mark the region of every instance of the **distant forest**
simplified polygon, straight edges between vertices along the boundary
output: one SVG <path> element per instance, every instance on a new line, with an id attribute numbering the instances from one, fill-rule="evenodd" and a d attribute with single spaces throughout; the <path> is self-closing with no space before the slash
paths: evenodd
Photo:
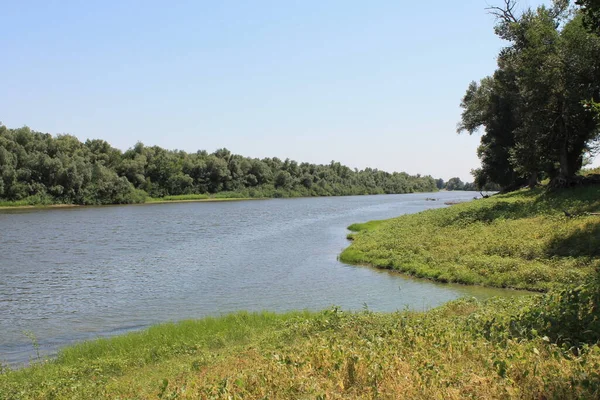
<path id="1" fill-rule="evenodd" d="M 456 178 L 451 179 L 447 184 L 430 176 L 411 175 L 401 172 L 390 173 L 370 168 L 362 170 L 353 169 L 333 161 L 327 165 L 319 165 L 275 158 L 256 159 L 233 154 L 228 149 L 220 149 L 212 153 L 202 150 L 195 153 L 146 146 L 139 142 L 123 153 L 105 141 L 96 139 L 82 142 L 72 135 L 52 135 L 31 130 L 27 127 L 12 130 L 0 124 L 0 199 L 10 202 L 18 201 L 27 204 L 79 204 L 83 205 L 139 203 L 146 201 L 147 197 L 162 198 L 167 196 L 203 194 L 221 197 L 273 197 L 328 196 L 430 192 L 444 188 L 460 190 L 473 189 Z"/>

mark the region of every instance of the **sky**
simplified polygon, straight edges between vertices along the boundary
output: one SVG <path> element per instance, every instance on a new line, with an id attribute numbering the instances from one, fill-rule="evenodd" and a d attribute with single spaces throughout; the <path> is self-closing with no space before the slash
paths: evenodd
<path id="1" fill-rule="evenodd" d="M 81 139 L 103 139 L 124 151 L 138 142 L 191 152 L 224 148 L 243 156 L 291 158 L 300 162 L 329 163 L 332 159 L 359 170 L 368 167 L 448 179 L 455 176 L 471 182 L 470 170 L 479 166 L 476 151 L 480 135 L 456 134 L 456 127 L 461 115 L 460 102 L 470 81 L 478 80 L 494 72 L 498 52 L 505 44 L 493 33 L 494 19 L 485 10 L 494 0 L 432 1 L 357 0 L 189 1 L 18 1 L 0 0 L 2 27 L 0 38 L 0 121 L 11 129 L 26 125 L 35 130 L 56 134 L 69 133 Z M 522 0 L 520 6 L 537 5 L 542 2 Z"/>

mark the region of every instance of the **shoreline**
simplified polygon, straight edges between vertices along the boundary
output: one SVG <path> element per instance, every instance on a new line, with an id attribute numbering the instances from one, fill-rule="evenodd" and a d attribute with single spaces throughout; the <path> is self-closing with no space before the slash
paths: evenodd
<path id="1" fill-rule="evenodd" d="M 542 293 L 568 285 L 579 285 L 589 280 L 599 263 L 594 245 L 594 236 L 597 228 L 583 217 L 599 209 L 600 203 L 598 196 L 600 186 L 578 188 L 560 192 L 549 198 L 542 189 L 516 192 L 474 202 L 467 202 L 414 214 L 408 214 L 387 220 L 356 223 L 348 227 L 350 244 L 338 257 L 341 262 L 395 272 L 440 283 L 450 283 Z M 568 210 L 571 214 L 583 216 L 578 218 L 566 218 L 561 210 Z M 579 263 L 571 262 L 576 257 Z"/>
<path id="2" fill-rule="evenodd" d="M 108 206 L 134 206 L 158 204 L 176 203 L 199 202 L 222 202 L 237 201 L 260 200 L 267 200 L 272 198 L 207 198 L 203 199 L 185 199 L 165 200 L 159 199 L 155 201 L 147 201 L 143 203 L 113 204 L 91 205 L 67 204 L 32 205 L 0 206 L 0 210 L 38 209 L 67 208 L 103 207 Z"/>
<path id="3" fill-rule="evenodd" d="M 416 275 L 407 270 L 396 269 L 392 267 L 380 266 L 369 263 L 351 263 L 340 260 L 339 261 L 349 266 L 361 267 L 371 269 L 380 272 L 385 272 L 399 275 L 407 279 L 428 282 L 443 285 L 454 285 L 466 287 L 476 287 L 484 289 L 512 292 L 518 293 L 524 295 L 528 295 L 544 294 L 549 292 L 539 289 L 532 288 L 534 289 L 512 287 L 508 286 L 506 287 L 494 286 L 477 283 L 467 283 L 459 281 L 454 281 L 440 280 L 436 278 Z M 352 238 L 347 240 L 352 241 Z"/>
<path id="4" fill-rule="evenodd" d="M 552 288 L 548 294 L 513 288 L 502 288 L 472 280 L 461 285 L 514 291 L 515 297 L 482 300 L 463 298 L 423 311 L 374 312 L 368 309 L 348 312 L 335 306 L 322 311 L 255 312 L 239 311 L 224 315 L 156 324 L 144 329 L 72 344 L 60 349 L 55 357 L 38 356 L 19 369 L 0 368 L 0 398 L 152 398 L 167 395 L 171 398 L 231 397 L 260 398 L 276 393 L 276 398 L 363 398 L 396 396 L 399 391 L 412 398 L 430 397 L 441 398 L 469 397 L 486 398 L 520 397 L 527 398 L 596 398 L 600 388 L 600 380 L 596 372 L 600 359 L 597 324 L 597 283 L 588 282 L 576 288 L 562 284 Z M 412 242 L 420 251 L 435 250 L 444 253 L 468 239 L 476 245 L 465 254 L 473 256 L 481 243 L 495 243 L 493 233 L 505 238 L 508 231 L 512 239 L 555 232 L 554 221 L 575 231 L 585 219 L 565 221 L 555 209 L 595 207 L 600 204 L 595 191 L 580 190 L 554 196 L 553 201 L 531 209 L 527 207 L 534 199 L 517 193 L 477 204 L 447 207 L 380 221 L 353 225 L 358 244 L 371 239 L 389 251 L 401 252 L 407 249 L 393 238 L 408 238 L 406 227 L 429 231 L 422 237 L 435 242 L 429 249 L 422 241 Z M 402 264 L 402 258 L 391 258 L 391 264 L 378 254 L 366 251 L 384 264 L 341 262 L 409 276 L 416 276 L 393 268 Z M 432 275 L 414 278 L 455 284 L 437 278 L 453 276 L 431 271 Z M 475 227 L 477 235 L 461 236 L 460 231 Z M 534 230 L 545 224 L 549 228 L 541 233 Z M 425 259 L 435 264 L 435 253 Z M 454 229 L 456 238 L 443 229 Z M 489 240 L 480 243 L 478 234 Z M 524 282 L 528 275 L 519 276 Z"/>
<path id="5" fill-rule="evenodd" d="M 87 207 L 83 205 L 71 204 L 50 204 L 48 205 L 24 205 L 4 206 L 0 206 L 0 210 L 9 210 L 16 209 L 14 210 L 25 209 L 33 209 L 56 208 L 66 208 Z"/>
<path id="6" fill-rule="evenodd" d="M 213 197 L 193 199 L 178 199 L 166 200 L 162 198 L 153 198 L 149 197 L 145 202 L 141 203 L 109 204 L 91 204 L 87 205 L 73 204 L 61 204 L 17 205 L 0 205 L 0 211 L 5 210 L 33 209 L 64 208 L 89 207 L 124 206 L 176 203 L 197 202 L 218 202 L 241 201 L 261 200 L 284 199 L 318 198 L 337 197 L 370 196 L 405 195 L 441 193 L 437 191 L 435 192 L 414 192 L 400 193 L 360 194 L 353 194 L 334 196 L 301 196 L 279 197 L 231 197 L 217 198 Z M 465 191 L 455 191 L 462 194 Z"/>
<path id="7" fill-rule="evenodd" d="M 260 198 L 218 198 L 196 199 L 185 199 L 165 200 L 159 199 L 155 201 L 147 201 L 143 203 L 131 204 L 132 205 L 148 205 L 157 204 L 178 203 L 201 202 L 221 202 L 240 201 L 263 200 L 267 200 L 271 198 Z M 122 204 L 125 205 L 130 205 L 128 204 Z"/>

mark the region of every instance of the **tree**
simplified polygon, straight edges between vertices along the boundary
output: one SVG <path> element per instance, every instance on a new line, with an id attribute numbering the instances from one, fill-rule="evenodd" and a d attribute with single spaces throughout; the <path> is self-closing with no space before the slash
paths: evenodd
<path id="1" fill-rule="evenodd" d="M 445 187 L 445 183 L 443 179 L 440 178 L 435 180 L 436 184 L 436 188 L 440 190 L 444 188 Z"/>
<path id="2" fill-rule="evenodd" d="M 589 99 L 587 104 L 595 104 L 600 98 L 600 38 L 584 30 L 581 14 L 568 19 L 568 1 L 556 0 L 551 8 L 543 6 L 527 10 L 519 18 L 514 15 L 515 1 L 505 0 L 504 7 L 491 7 L 490 11 L 500 19 L 495 31 L 500 37 L 510 42 L 509 46 L 502 50 L 498 58 L 498 68 L 492 77 L 484 78 L 480 84 L 471 83 L 461 105 L 464 110 L 458 130 L 472 133 L 482 126 L 486 128 L 478 152 L 483 167 L 477 171 L 475 178 L 480 187 L 489 182 L 501 184 L 504 188 L 518 187 L 525 179 L 533 186 L 541 175 L 547 175 L 556 186 L 569 185 L 582 165 L 583 155 L 598 138 L 599 132 L 598 120 L 583 100 Z"/>
<path id="3" fill-rule="evenodd" d="M 462 119 L 458 126 L 458 132 L 466 131 L 471 134 L 477 132 L 481 126 L 485 127 L 485 132 L 481 139 L 477 152 L 482 164 L 481 168 L 474 171 L 475 184 L 482 187 L 491 182 L 497 183 L 505 189 L 523 184 L 527 180 L 518 174 L 511 162 L 511 152 L 515 145 L 515 137 L 514 133 L 519 121 L 519 100 L 518 90 L 515 84 L 514 73 L 506 63 L 499 62 L 499 68 L 492 77 L 483 78 L 479 85 L 473 81 L 469 86 L 461 104 L 463 110 Z"/>
<path id="4" fill-rule="evenodd" d="M 287 189 L 291 188 L 293 181 L 293 179 L 290 173 L 286 171 L 280 171 L 276 174 L 274 182 L 275 188 L 280 188 Z"/>
<path id="5" fill-rule="evenodd" d="M 447 183 L 445 189 L 449 191 L 460 190 L 464 190 L 464 188 L 465 184 L 461 181 L 461 179 L 457 177 L 450 178 Z"/>
<path id="6" fill-rule="evenodd" d="M 592 32 L 595 32 L 596 34 L 600 34 L 600 0 L 578 0 L 574 2 L 581 7 L 581 12 L 583 16 L 583 20 L 584 26 Z"/>

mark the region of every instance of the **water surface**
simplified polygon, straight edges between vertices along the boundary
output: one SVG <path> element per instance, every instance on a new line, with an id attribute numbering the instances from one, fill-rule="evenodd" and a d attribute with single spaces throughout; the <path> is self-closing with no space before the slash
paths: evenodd
<path id="1" fill-rule="evenodd" d="M 423 310 L 463 296 L 489 297 L 506 291 L 456 285 L 437 284 L 371 268 L 348 266 L 337 261 L 337 256 L 348 244 L 346 227 L 352 223 L 387 218 L 443 206 L 444 201 L 473 199 L 473 191 L 428 194 L 284 199 L 212 203 L 188 203 L 55 209 L 0 210 L 0 361 L 14 365 L 25 362 L 35 353 L 25 332 L 31 332 L 38 338 L 43 353 L 51 353 L 60 347 L 73 342 L 145 327 L 156 323 L 223 314 L 239 310 L 261 310 L 284 311 L 299 309 L 320 310 L 336 305 L 353 311 L 365 307 L 377 311 L 390 311 L 407 308 Z M 426 201 L 427 196 L 440 200 Z"/>

